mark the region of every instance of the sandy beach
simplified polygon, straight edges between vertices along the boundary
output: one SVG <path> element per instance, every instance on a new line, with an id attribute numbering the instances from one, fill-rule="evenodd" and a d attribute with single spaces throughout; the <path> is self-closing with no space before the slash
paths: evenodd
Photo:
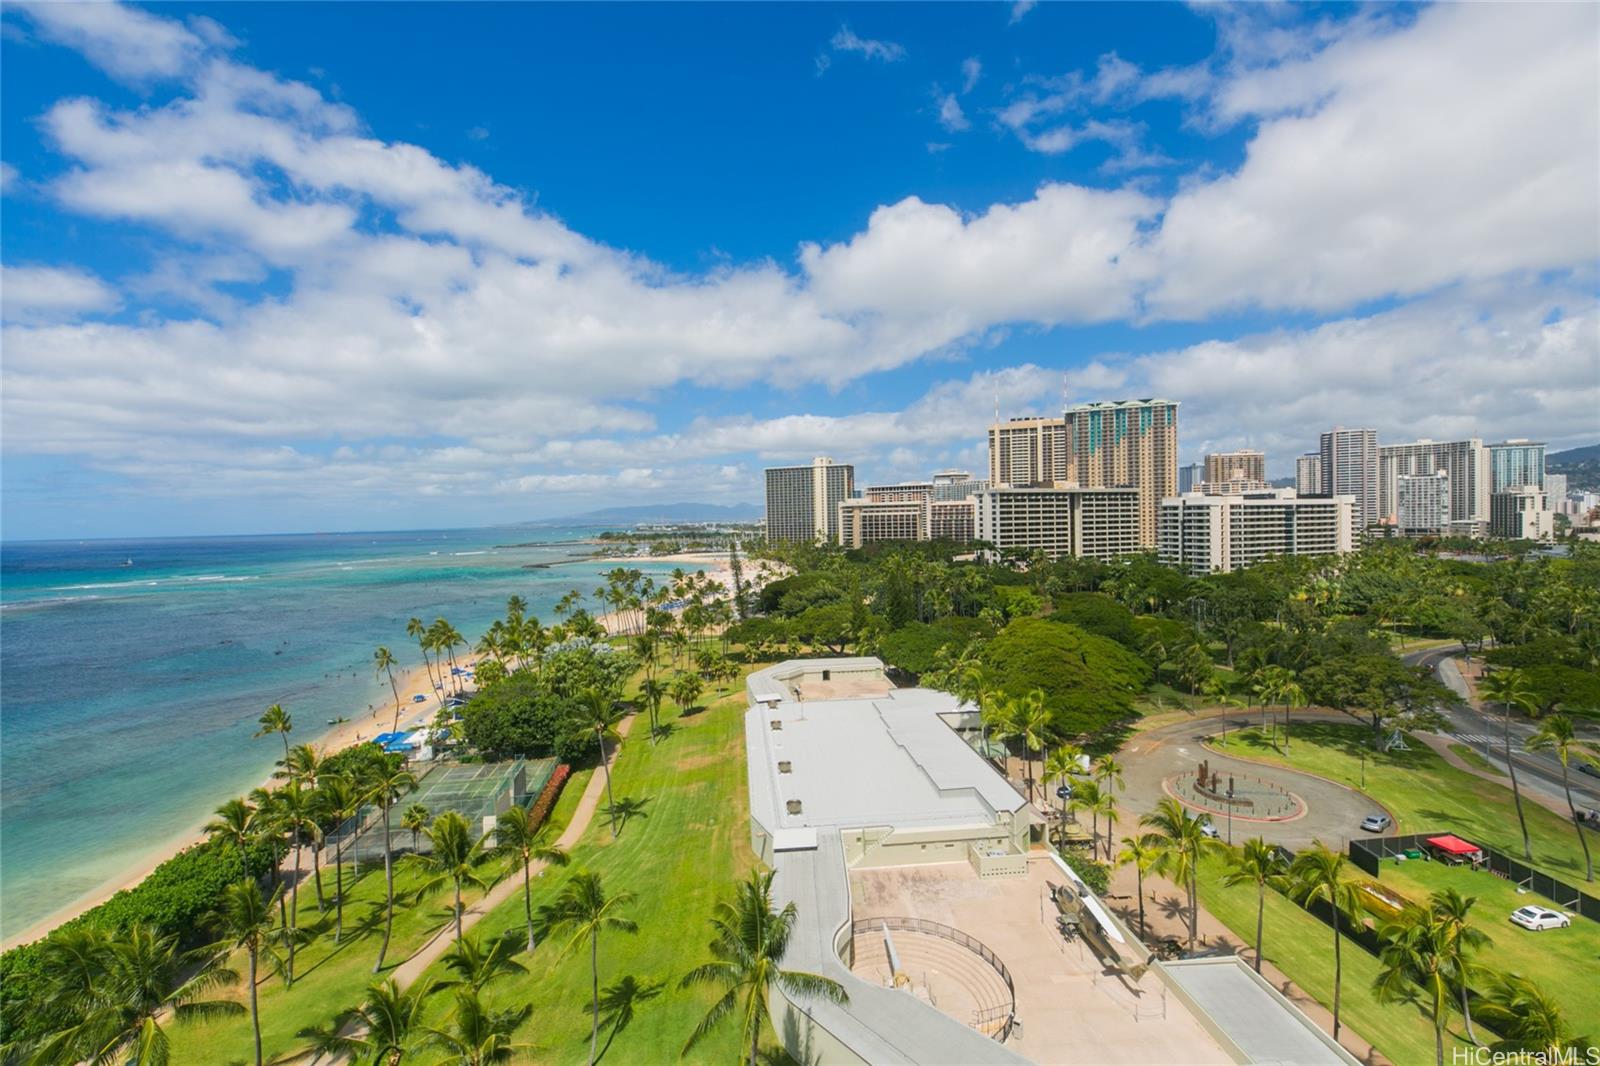
<path id="1" fill-rule="evenodd" d="M 124 873 L 89 893 L 75 899 L 0 944 L 5 949 L 39 939 L 55 927 L 103 903 L 118 892 L 138 885 L 159 865 L 186 848 L 205 840 L 203 826 L 211 817 L 210 813 L 196 819 L 193 828 L 152 846 Z M 349 720 L 330 727 L 323 722 L 297 721 L 289 736 L 291 745 L 310 741 L 326 753 L 341 750 L 390 730 L 394 719 L 394 704 L 388 699 L 351 712 Z M 625 566 L 642 562 L 679 564 L 691 572 L 704 571 L 710 578 L 731 590 L 732 578 L 726 552 L 687 552 L 664 556 L 624 556 L 577 560 Z M 432 695 L 434 691 L 426 666 L 418 665 L 395 676 L 401 702 L 400 717 L 402 729 L 431 720 L 442 704 L 434 698 L 418 704 L 411 699 L 414 694 Z M 610 635 L 626 635 L 637 628 L 610 612 L 594 616 Z M 471 668 L 480 656 L 471 653 L 457 657 L 458 667 Z M 255 743 L 281 749 L 281 740 L 276 736 L 258 738 Z M 270 775 L 258 783 L 267 788 L 276 783 Z M 217 806 L 230 797 L 219 794 L 215 799 Z"/>
<path id="2" fill-rule="evenodd" d="M 128 872 L 86 895 L 77 898 L 0 944 L 5 950 L 38 939 L 57 926 L 101 904 L 120 891 L 136 886 L 161 864 L 179 852 L 205 840 L 203 826 L 211 818 L 209 811 L 193 828 L 154 845 Z M 385 702 L 352 714 L 349 721 L 330 727 L 323 722 L 297 721 L 289 736 L 291 745 L 309 741 L 326 753 L 341 750 L 390 730 L 394 719 L 394 703 Z M 426 668 L 420 665 L 396 676 L 396 686 L 400 694 L 402 727 L 432 718 L 441 704 L 436 699 L 413 704 L 412 694 L 430 694 L 434 691 Z M 281 751 L 281 739 L 274 735 L 254 741 Z M 476 655 L 457 659 L 463 668 L 473 665 Z M 258 784 L 268 788 L 277 782 L 270 774 Z M 219 794 L 215 802 L 218 806 L 230 797 Z"/>

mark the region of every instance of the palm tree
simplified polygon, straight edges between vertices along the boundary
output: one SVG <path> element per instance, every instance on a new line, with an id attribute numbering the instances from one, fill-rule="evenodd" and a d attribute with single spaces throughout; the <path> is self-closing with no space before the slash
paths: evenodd
<path id="1" fill-rule="evenodd" d="M 1229 870 L 1222 882 L 1229 887 L 1244 884 L 1252 884 L 1257 888 L 1258 900 L 1254 967 L 1257 973 L 1261 973 L 1265 899 L 1268 887 L 1278 888 L 1285 887 L 1288 864 L 1279 848 L 1258 837 L 1247 841 L 1239 848 L 1230 850 L 1227 855 Z"/>
<path id="2" fill-rule="evenodd" d="M 532 952 L 535 947 L 535 928 L 531 897 L 531 863 L 536 859 L 547 864 L 565 866 L 570 861 L 567 852 L 550 841 L 551 826 L 537 824 L 527 808 L 514 804 L 498 817 L 495 833 L 495 849 L 501 853 L 515 857 L 521 865 L 523 875 L 525 912 L 527 931 L 527 951 Z"/>
<path id="3" fill-rule="evenodd" d="M 1202 819 L 1192 815 L 1173 797 L 1164 797 L 1155 808 L 1140 820 L 1140 824 L 1154 831 L 1147 838 L 1158 853 L 1153 869 L 1182 884 L 1186 891 L 1189 916 L 1188 945 L 1192 953 L 1198 938 L 1197 925 L 1198 919 L 1197 883 L 1198 869 L 1203 853 L 1222 846 L 1202 833 Z"/>
<path id="4" fill-rule="evenodd" d="M 387 675 L 395 703 L 395 713 L 393 731 L 398 731 L 401 706 L 393 673 L 393 668 L 398 663 L 388 648 L 384 646 L 380 646 L 375 650 L 373 658 L 375 673 L 381 675 Z"/>
<path id="5" fill-rule="evenodd" d="M 306 833 L 315 823 L 315 797 L 297 780 L 293 780 L 274 793 L 274 806 L 281 821 L 289 833 L 293 845 L 294 867 L 290 890 L 286 980 L 292 986 L 294 976 L 295 948 L 298 930 L 298 886 L 300 878 L 300 856 Z"/>
<path id="6" fill-rule="evenodd" d="M 280 960 L 272 953 L 271 942 L 274 938 L 272 910 L 275 900 L 264 896 L 257 882 L 248 877 L 223 888 L 218 906 L 209 923 L 231 948 L 242 948 L 248 953 L 248 973 L 249 1007 L 253 1032 L 256 1066 L 263 1066 L 263 1057 L 258 996 L 258 964 L 264 954 L 275 964 Z"/>
<path id="7" fill-rule="evenodd" d="M 450 975 L 435 982 L 434 989 L 466 987 L 477 993 L 497 978 L 515 973 L 526 973 L 526 967 L 515 959 L 514 938 L 508 936 L 492 939 L 486 948 L 476 934 L 469 934 L 456 942 L 443 958 L 443 965 Z"/>
<path id="8" fill-rule="evenodd" d="M 1078 745 L 1064 744 L 1052 750 L 1043 767 L 1042 776 L 1046 786 L 1068 782 L 1075 775 L 1081 772 L 1081 749 Z M 1061 799 L 1060 809 L 1064 817 L 1067 810 L 1067 800 Z"/>
<path id="9" fill-rule="evenodd" d="M 205 825 L 203 831 L 211 841 L 223 841 L 235 848 L 248 869 L 248 848 L 259 836 L 256 821 L 257 810 L 242 798 L 233 798 L 215 809 L 215 817 Z"/>
<path id="10" fill-rule="evenodd" d="M 430 683 L 436 692 L 440 686 L 434 675 L 433 663 L 428 653 L 431 647 L 429 630 L 419 617 L 411 617 L 407 623 L 406 630 L 407 634 L 417 641 L 423 656 Z"/>
<path id="11" fill-rule="evenodd" d="M 1284 724 L 1284 749 L 1286 753 L 1290 748 L 1290 725 L 1291 713 L 1293 709 L 1306 706 L 1308 702 L 1307 694 L 1299 683 L 1291 679 L 1284 682 L 1277 692 L 1285 711 Z"/>
<path id="12" fill-rule="evenodd" d="M 1334 941 L 1335 975 L 1333 1002 L 1333 1036 L 1336 1041 L 1341 1030 L 1340 1003 L 1342 968 L 1340 917 L 1344 916 L 1354 921 L 1360 907 L 1358 891 L 1354 883 L 1344 878 L 1346 857 L 1318 842 L 1294 858 L 1289 873 L 1290 894 L 1305 907 L 1318 902 L 1326 904 L 1331 912 Z"/>
<path id="13" fill-rule="evenodd" d="M 738 1012 L 749 1066 L 755 1066 L 762 1027 L 769 1019 L 768 996 L 774 988 L 788 995 L 816 996 L 841 1004 L 848 998 L 840 983 L 818 974 L 781 968 L 798 912 L 792 900 L 780 911 L 775 910 L 771 897 L 772 871 L 754 870 L 738 887 L 734 900 L 720 902 L 711 920 L 714 936 L 709 948 L 715 959 L 692 970 L 680 982 L 680 988 L 709 983 L 724 990 L 687 1040 L 683 1050 L 684 1057 L 731 1013 Z"/>
<path id="14" fill-rule="evenodd" d="M 1477 1044 L 1473 1029 L 1468 980 L 1481 969 L 1469 957 L 1480 948 L 1489 943 L 1489 938 L 1469 922 L 1468 915 L 1477 901 L 1476 897 L 1463 897 L 1453 887 L 1434 892 L 1430 897 L 1429 907 L 1435 919 L 1443 925 L 1446 936 L 1444 946 L 1447 962 L 1453 971 L 1468 1039 Z"/>
<path id="15" fill-rule="evenodd" d="M 1035 689 L 1021 697 L 1014 697 L 1005 701 L 1005 710 L 996 715 L 991 728 L 992 735 L 999 741 L 1019 739 L 1024 747 L 1028 802 L 1034 802 L 1033 752 L 1041 751 L 1049 741 L 1050 714 L 1043 704 L 1043 692 Z"/>
<path id="16" fill-rule="evenodd" d="M 432 813 L 426 805 L 414 802 L 407 807 L 401 818 L 401 827 L 411 832 L 413 841 L 413 852 L 420 852 L 420 835 L 432 817 Z"/>
<path id="17" fill-rule="evenodd" d="M 386 763 L 368 782 L 368 800 L 378 804 L 382 810 L 382 821 L 384 832 L 384 855 L 386 888 L 384 934 L 372 973 L 381 972 L 391 936 L 394 905 L 394 881 L 391 818 L 392 808 L 399 798 L 416 787 L 416 778 L 408 770 Z M 407 815 L 413 810 L 422 809 L 420 804 L 413 804 Z M 417 831 L 413 830 L 414 851 Z"/>
<path id="18" fill-rule="evenodd" d="M 659 733 L 659 715 L 662 702 L 668 694 L 668 684 L 659 678 L 649 677 L 642 682 L 639 691 L 646 705 L 649 715 L 652 744 Z"/>
<path id="19" fill-rule="evenodd" d="M 270 869 L 269 888 L 275 891 L 282 880 L 282 860 L 288 849 L 288 826 L 283 814 L 277 791 L 262 787 L 251 790 L 248 801 L 255 807 L 253 823 L 256 834 L 267 841 L 271 850 L 272 860 Z M 285 896 L 279 892 L 278 899 L 281 923 L 287 930 L 289 926 Z"/>
<path id="20" fill-rule="evenodd" d="M 704 686 L 700 675 L 685 671 L 675 675 L 670 685 L 670 695 L 679 704 L 681 714 L 686 715 L 691 712 L 696 701 L 703 691 Z"/>
<path id="21" fill-rule="evenodd" d="M 627 975 L 601 990 L 598 1005 L 601 1023 L 609 1026 L 607 1044 L 600 1050 L 599 1057 L 603 1057 L 618 1034 L 630 1025 L 640 1005 L 661 995 L 664 988 L 663 982 L 637 979 L 631 975 Z"/>
<path id="22" fill-rule="evenodd" d="M 292 728 L 292 719 L 289 713 L 285 711 L 281 705 L 276 703 L 268 707 L 258 720 L 259 728 L 252 737 L 260 737 L 274 733 L 280 734 L 284 745 L 286 761 L 289 753 L 288 735 Z"/>
<path id="23" fill-rule="evenodd" d="M 474 837 L 471 826 L 463 815 L 454 811 L 444 811 L 423 832 L 430 842 L 431 850 L 428 854 L 413 854 L 402 861 L 425 872 L 429 878 L 416 890 L 419 896 L 429 894 L 449 881 L 454 887 L 453 915 L 456 932 L 455 939 L 459 942 L 463 932 L 463 917 L 462 894 L 464 886 L 469 885 L 486 890 L 490 882 L 478 872 L 488 856 L 484 848 L 486 835 Z"/>
<path id="24" fill-rule="evenodd" d="M 393 979 L 369 984 L 362 1006 L 341 1012 L 329 1026 L 304 1028 L 296 1034 L 313 1042 L 304 1052 L 317 1055 L 346 1056 L 353 1060 L 366 1056 L 373 1065 L 398 1066 L 405 1054 L 417 1044 L 423 1032 L 422 1019 L 429 989 L 421 983 L 402 991 Z"/>
<path id="25" fill-rule="evenodd" d="M 1115 829 L 1116 810 L 1115 805 L 1115 792 L 1124 791 L 1123 767 L 1112 754 L 1106 753 L 1097 758 L 1092 765 L 1092 775 L 1099 784 L 1106 797 L 1105 813 L 1107 818 L 1108 826 L 1106 837 L 1106 858 L 1108 862 L 1112 859 L 1111 847 Z"/>
<path id="26" fill-rule="evenodd" d="M 97 932 L 72 939 L 60 948 L 53 946 L 54 937 L 45 940 L 40 959 L 41 975 L 49 988 L 66 991 L 68 999 L 55 1003 L 77 1019 L 44 1039 L 33 1059 L 40 1062 L 117 1061 L 161 1066 L 169 1060 L 169 1041 L 160 1021 L 170 1016 L 181 1020 L 245 1014 L 247 1008 L 232 1000 L 202 1000 L 204 993 L 239 981 L 238 973 L 223 966 L 224 954 L 213 948 L 182 952 L 176 934 L 165 934 L 140 923 L 114 936 Z"/>
<path id="27" fill-rule="evenodd" d="M 1444 1031 L 1451 1004 L 1451 969 L 1447 950 L 1449 931 L 1430 911 L 1412 904 L 1407 906 L 1397 920 L 1383 924 L 1379 934 L 1386 942 L 1380 954 L 1380 968 L 1373 985 L 1379 1002 L 1408 1001 L 1415 995 L 1415 986 L 1420 984 L 1428 997 L 1434 1032 L 1436 1066 L 1444 1066 Z"/>
<path id="28" fill-rule="evenodd" d="M 1532 862 L 1531 843 L 1522 804 L 1515 765 L 1512 759 L 1510 741 L 1510 726 L 1513 707 L 1520 707 L 1532 715 L 1536 705 L 1531 688 L 1524 673 L 1519 668 L 1493 672 L 1483 679 L 1480 687 L 1485 698 L 1502 706 L 1504 734 L 1503 732 L 1504 755 L 1511 784 L 1522 837 L 1525 861 Z"/>
<path id="29" fill-rule="evenodd" d="M 484 1004 L 477 989 L 462 986 L 455 991 L 455 1005 L 442 1027 L 424 1026 L 424 1045 L 442 1049 L 447 1054 L 443 1062 L 471 1066 L 513 1062 L 518 1052 L 532 1049 L 532 1045 L 512 1043 L 511 1035 L 532 1013 L 532 1006 L 526 1003 L 519 1008 L 492 1010 Z"/>
<path id="30" fill-rule="evenodd" d="M 343 897 L 342 864 L 343 826 L 347 820 L 354 817 L 367 798 L 354 782 L 344 776 L 332 776 L 324 779 L 320 789 L 322 804 L 334 823 L 335 869 L 335 903 L 336 913 L 335 944 L 342 940 L 342 911 Z"/>
<path id="31" fill-rule="evenodd" d="M 1570 718 L 1564 714 L 1556 713 L 1544 719 L 1535 733 L 1526 743 L 1527 750 L 1553 749 L 1561 763 L 1564 792 L 1569 806 L 1569 812 L 1585 858 L 1586 881 L 1594 882 L 1593 865 L 1586 838 L 1572 795 L 1568 778 L 1570 758 L 1575 751 L 1581 754 L 1583 750 L 1577 741 Z"/>
<path id="32" fill-rule="evenodd" d="M 1103 793 L 1096 781 L 1090 780 L 1076 784 L 1067 803 L 1068 810 L 1073 813 L 1086 812 L 1091 813 L 1091 858 L 1093 858 L 1099 846 L 1098 824 L 1100 816 L 1108 811 L 1111 802 L 1110 797 Z"/>
<path id="33" fill-rule="evenodd" d="M 1133 865 L 1136 873 L 1136 891 L 1138 899 L 1138 913 L 1141 939 L 1148 937 L 1145 918 L 1145 900 L 1143 892 L 1143 877 L 1154 868 L 1160 853 L 1151 837 L 1142 837 L 1126 837 L 1122 839 L 1123 847 L 1117 858 L 1117 865 Z"/>
<path id="34" fill-rule="evenodd" d="M 617 837 L 618 830 L 609 761 L 607 757 L 606 742 L 620 743 L 621 737 L 617 727 L 625 716 L 609 693 L 600 689 L 592 687 L 585 690 L 580 697 L 585 718 L 584 731 L 593 730 L 597 745 L 600 763 L 605 776 L 608 802 L 610 806 L 610 830 L 613 840 Z"/>
<path id="35" fill-rule="evenodd" d="M 590 945 L 592 986 L 592 1026 L 589 1062 L 592 1066 L 597 1057 L 599 1016 L 598 940 L 601 933 L 608 931 L 637 933 L 637 924 L 617 913 L 635 900 L 631 891 L 607 897 L 599 873 L 578 870 L 566 883 L 553 902 L 539 908 L 540 922 L 551 934 L 570 929 L 573 934 L 561 954 L 568 955 L 587 939 Z"/>
<path id="36" fill-rule="evenodd" d="M 1479 1017 L 1503 1036 L 1503 1040 L 1494 1045 L 1494 1050 L 1542 1053 L 1546 1061 L 1559 1061 L 1558 1053 L 1574 1044 L 1574 1033 L 1560 1004 L 1530 979 L 1516 974 L 1503 974 L 1498 976 L 1479 1009 Z"/>
<path id="37" fill-rule="evenodd" d="M 321 811 L 314 809 L 322 805 L 322 797 L 318 787 L 324 771 L 327 758 L 310 743 L 295 745 L 286 756 L 283 772 L 292 781 L 309 788 L 308 802 L 312 804 L 304 826 L 313 860 L 313 877 L 319 913 L 326 910 L 326 902 L 321 878 L 320 851 L 324 840 L 320 821 Z"/>

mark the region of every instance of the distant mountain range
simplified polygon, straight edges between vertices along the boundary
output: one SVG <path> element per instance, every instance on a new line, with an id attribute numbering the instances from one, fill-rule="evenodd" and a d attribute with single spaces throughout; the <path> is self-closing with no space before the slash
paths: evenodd
<path id="1" fill-rule="evenodd" d="M 763 516 L 762 508 L 753 504 L 720 505 L 697 502 L 679 502 L 613 507 L 565 516 L 528 524 L 564 524 L 629 526 L 648 523 L 699 522 L 755 522 Z"/>
<path id="2" fill-rule="evenodd" d="M 1567 475 L 1569 490 L 1592 491 L 1600 490 L 1600 443 L 1546 455 L 1546 472 Z"/>

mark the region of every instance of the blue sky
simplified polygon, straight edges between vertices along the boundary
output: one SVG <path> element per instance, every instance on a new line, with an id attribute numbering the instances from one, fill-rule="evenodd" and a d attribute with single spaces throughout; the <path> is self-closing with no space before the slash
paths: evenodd
<path id="1" fill-rule="evenodd" d="M 1182 402 L 1183 459 L 1235 444 L 1262 447 L 1279 474 L 1331 424 L 1375 425 L 1384 439 L 1533 436 L 1567 447 L 1600 437 L 1599 193 L 1600 10 L 1590 5 L 1387 7 L 1256 5 L 444 5 L 418 4 L 6 5 L 0 47 L 4 333 L 0 494 L 6 538 L 369 528 L 525 520 L 636 500 L 756 501 L 761 466 L 828 453 L 874 481 L 984 463 L 982 431 L 998 400 L 1004 415 L 1051 412 L 1070 400 L 1162 395 Z"/>

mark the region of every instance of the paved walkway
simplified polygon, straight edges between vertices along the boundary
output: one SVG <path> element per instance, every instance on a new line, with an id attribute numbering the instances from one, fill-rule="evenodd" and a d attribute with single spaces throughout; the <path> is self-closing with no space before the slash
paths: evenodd
<path id="1" fill-rule="evenodd" d="M 606 794 L 606 773 L 597 767 L 575 809 L 566 829 L 556 841 L 556 847 L 569 850 L 581 839 Z M 393 972 L 393 977 L 401 988 L 407 987 L 454 944 L 455 922 L 446 923 L 440 930 Z M 482 898 L 465 908 L 462 921 L 463 932 L 469 931 L 486 915 L 496 907 L 521 891 L 523 881 L 520 870 L 513 869 Z M 621 737 L 626 737 L 638 715 L 632 715 L 619 723 L 618 732 Z M 622 748 L 618 742 L 607 752 L 607 765 L 614 766 Z M 542 861 L 531 864 L 531 875 L 537 878 L 547 865 Z"/>
<path id="2" fill-rule="evenodd" d="M 1126 791 L 1117 798 L 1126 815 L 1138 816 L 1152 809 L 1164 795 L 1163 781 L 1171 776 L 1195 769 L 1202 760 L 1224 775 L 1262 778 L 1289 790 L 1305 802 L 1307 812 L 1292 821 L 1273 822 L 1234 816 L 1232 828 L 1235 843 L 1257 836 L 1297 851 L 1317 840 L 1342 849 L 1365 816 L 1384 810 L 1379 803 L 1353 789 L 1309 774 L 1221 754 L 1204 747 L 1202 739 L 1217 733 L 1260 725 L 1260 714 L 1231 709 L 1182 719 L 1136 734 L 1123 746 Z M 1353 722 L 1349 717 L 1336 712 L 1299 710 L 1293 713 L 1295 722 L 1318 721 Z M 1229 821 L 1225 815 L 1210 814 L 1213 822 L 1226 839 Z"/>

